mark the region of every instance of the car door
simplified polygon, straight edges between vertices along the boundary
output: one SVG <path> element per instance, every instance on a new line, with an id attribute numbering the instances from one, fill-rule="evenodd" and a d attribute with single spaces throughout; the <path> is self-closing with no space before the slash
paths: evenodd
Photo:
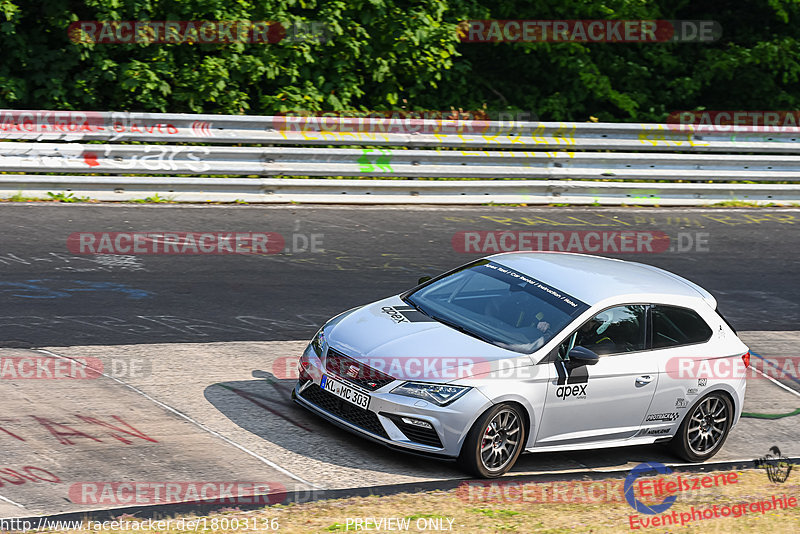
<path id="1" fill-rule="evenodd" d="M 708 377 L 699 378 L 692 373 L 688 373 L 684 376 L 679 371 L 681 361 L 700 361 L 713 357 L 716 352 L 707 345 L 713 333 L 711 328 L 696 311 L 678 306 L 656 304 L 652 306 L 650 316 L 652 357 L 658 365 L 661 372 L 659 378 L 659 388 L 652 402 L 648 417 L 644 424 L 647 435 L 671 434 L 670 427 L 676 426 L 683 418 L 688 407 L 706 392 Z"/>
<path id="2" fill-rule="evenodd" d="M 538 427 L 535 447 L 568 445 L 630 438 L 638 432 L 656 391 L 659 376 L 657 363 L 647 350 L 647 306 L 635 304 L 614 307 L 604 310 L 582 325 L 560 345 L 550 361 L 551 371 L 543 415 Z M 585 347 L 600 355 L 595 365 L 575 365 L 570 363 L 567 352 L 575 346 Z"/>

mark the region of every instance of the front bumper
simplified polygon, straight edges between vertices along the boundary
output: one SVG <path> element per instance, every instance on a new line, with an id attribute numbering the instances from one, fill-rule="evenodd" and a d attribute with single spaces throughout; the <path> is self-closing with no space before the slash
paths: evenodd
<path id="1" fill-rule="evenodd" d="M 413 453 L 445 458 L 457 457 L 464 439 L 475 418 L 493 404 L 480 391 L 474 388 L 447 406 L 441 406 L 422 400 L 390 393 L 403 380 L 397 380 L 371 392 L 359 387 L 351 381 L 326 371 L 322 361 L 308 349 L 302 357 L 307 363 L 293 392 L 293 398 L 297 403 L 342 428 L 394 449 L 398 449 Z M 322 389 L 320 385 L 323 374 L 333 376 L 371 397 L 367 410 L 351 404 Z M 428 429 L 406 423 L 401 419 L 405 417 L 427 422 L 432 428 Z"/>

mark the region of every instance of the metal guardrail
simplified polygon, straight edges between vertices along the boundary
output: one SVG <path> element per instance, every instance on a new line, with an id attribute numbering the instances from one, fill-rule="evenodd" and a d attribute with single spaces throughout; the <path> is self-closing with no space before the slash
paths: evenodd
<path id="1" fill-rule="evenodd" d="M 43 173 L 69 171 L 109 174 L 179 174 L 284 176 L 319 176 L 512 179 L 528 178 L 545 179 L 612 179 L 742 181 L 800 181 L 800 158 L 795 156 L 684 154 L 546 152 L 433 150 L 291 148 L 287 147 L 219 147 L 176 145 L 137 145 L 26 143 L 0 143 L 0 168 L 7 172 Z"/>
<path id="2" fill-rule="evenodd" d="M 0 139 L 15 140 L 56 141 L 159 142 L 217 144 L 336 145 L 425 147 L 512 148 L 516 150 L 622 150 L 656 152 L 795 153 L 800 145 L 800 128 L 771 131 L 767 129 L 736 127 L 714 129 L 689 125 L 666 124 L 506 122 L 403 119 L 375 119 L 319 117 L 207 115 L 111 112 L 23 111 L 0 110 Z"/>
<path id="3" fill-rule="evenodd" d="M 325 179 L 239 178 L 192 178 L 171 179 L 167 177 L 57 176 L 5 175 L 0 178 L 3 188 L 26 197 L 47 198 L 47 192 L 67 191 L 76 198 L 89 198 L 104 201 L 126 201 L 143 199 L 147 197 L 186 202 L 219 202 L 286 203 L 293 202 L 347 204 L 438 204 L 442 205 L 499 204 L 649 205 L 701 205 L 732 200 L 741 200 L 766 203 L 794 203 L 800 196 L 800 184 L 772 184 L 640 183 L 548 180 L 484 180 L 462 181 Z"/>
<path id="4" fill-rule="evenodd" d="M 387 197 L 388 202 L 402 197 L 448 203 L 491 202 L 484 197 L 503 198 L 507 203 L 567 201 L 562 193 L 583 198 L 598 196 L 617 203 L 705 202 L 736 199 L 800 201 L 797 187 L 787 185 L 719 184 L 728 181 L 767 182 L 800 182 L 800 128 L 772 132 L 733 126 L 728 132 L 688 126 L 656 124 L 551 123 L 312 117 L 234 116 L 100 112 L 0 111 L 0 146 L 0 173 L 28 173 L 24 176 L 0 175 L 0 197 L 50 191 L 85 191 L 93 198 L 120 199 L 132 191 L 171 192 L 181 199 L 198 196 L 247 194 L 250 201 L 270 201 L 290 195 L 292 201 L 320 201 L 321 196 L 340 199 Z M 409 180 L 329 180 L 281 180 L 268 186 L 262 177 L 303 176 L 382 178 L 451 178 L 444 182 Z M 580 180 L 619 180 L 717 182 L 688 184 L 597 182 L 590 186 Z M 204 182 L 186 175 L 251 176 Z M 652 192 L 641 196 L 630 192 L 644 188 Z"/>

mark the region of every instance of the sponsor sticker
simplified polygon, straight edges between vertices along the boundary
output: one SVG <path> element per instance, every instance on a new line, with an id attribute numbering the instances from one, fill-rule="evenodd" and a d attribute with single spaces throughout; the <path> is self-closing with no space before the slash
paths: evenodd
<path id="1" fill-rule="evenodd" d="M 586 390 L 587 384 L 578 384 L 571 386 L 560 386 L 556 388 L 556 397 L 564 400 L 569 397 L 584 399 L 587 397 Z"/>
<path id="2" fill-rule="evenodd" d="M 381 308 L 381 312 L 388 315 L 395 323 L 428 322 L 433 322 L 434 320 L 411 306 L 385 306 Z"/>
<path id="3" fill-rule="evenodd" d="M 676 412 L 672 412 L 670 413 L 659 413 L 651 414 L 647 415 L 645 420 L 648 422 L 653 421 L 660 421 L 671 422 L 677 420 L 680 414 Z"/>

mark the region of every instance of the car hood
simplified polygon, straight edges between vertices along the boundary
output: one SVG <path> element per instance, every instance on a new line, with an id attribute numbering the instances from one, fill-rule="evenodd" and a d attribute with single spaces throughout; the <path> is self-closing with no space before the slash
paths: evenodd
<path id="1" fill-rule="evenodd" d="M 394 296 L 357 309 L 338 320 L 330 331 L 326 329 L 325 337 L 329 347 L 366 365 L 388 371 L 396 378 L 415 378 L 421 380 L 437 381 L 443 378 L 457 378 L 451 374 L 453 367 L 472 367 L 467 373 L 458 373 L 458 378 L 481 374 L 499 366 L 507 368 L 533 364 L 530 357 L 477 339 L 436 321 L 413 309 L 398 297 Z M 424 376 L 411 376 L 419 369 L 423 369 Z"/>

